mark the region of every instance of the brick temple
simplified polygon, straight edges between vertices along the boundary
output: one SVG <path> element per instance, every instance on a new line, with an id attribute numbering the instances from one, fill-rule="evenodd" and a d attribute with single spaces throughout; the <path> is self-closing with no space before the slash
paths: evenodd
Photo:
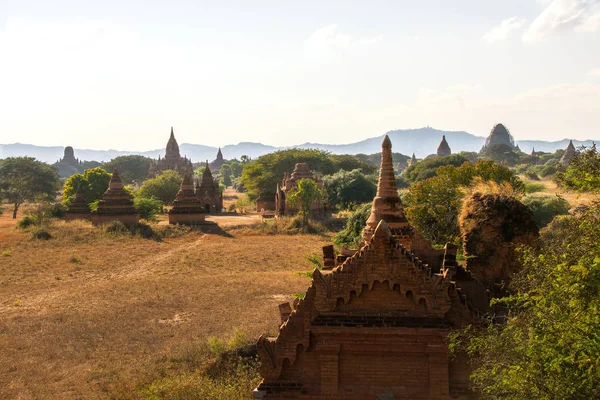
<path id="1" fill-rule="evenodd" d="M 132 196 L 126 191 L 120 177 L 116 166 L 115 166 L 109 183 L 109 187 L 103 195 L 102 199 L 98 202 L 98 207 L 96 211 L 92 212 L 91 220 L 93 225 L 96 226 L 112 221 L 117 220 L 122 222 L 127 225 L 135 224 L 139 222 L 139 215 L 134 205 Z"/>
<path id="2" fill-rule="evenodd" d="M 213 178 L 208 161 L 206 161 L 206 165 L 203 174 L 202 179 L 196 183 L 196 195 L 201 204 L 206 214 L 220 214 L 223 209 L 223 194 L 220 188 L 218 181 Z"/>
<path id="3" fill-rule="evenodd" d="M 151 160 L 148 174 L 149 178 L 153 178 L 168 170 L 173 170 L 178 172 L 183 177 L 187 168 L 192 168 L 192 161 L 186 157 L 181 157 L 179 147 L 174 135 L 173 127 L 171 127 L 170 137 L 167 144 L 164 158 L 159 157 L 157 160 Z"/>
<path id="4" fill-rule="evenodd" d="M 334 263 L 331 271 L 314 270 L 311 284 L 302 300 L 280 306 L 282 323 L 277 337 L 260 337 L 256 346 L 260 356 L 262 381 L 253 393 L 255 398 L 270 399 L 403 399 L 465 400 L 478 398 L 468 388 L 470 371 L 465 355 L 459 354 L 453 358 L 449 356 L 448 335 L 453 329 L 462 328 L 477 321 L 473 309 L 454 279 L 459 272 L 470 287 L 469 293 L 477 293 L 484 308 L 488 296 L 479 283 L 456 264 L 456 247 L 447 244 L 445 251 L 436 250 L 407 222 L 396 187 L 391 154 L 391 143 L 387 135 L 383 142 L 382 157 L 378 189 L 360 248 L 334 260 L 333 251 L 326 263 Z"/>
<path id="5" fill-rule="evenodd" d="M 316 182 L 317 186 L 322 189 L 324 188 L 322 180 L 316 176 L 306 163 L 297 163 L 291 175 L 285 174 L 281 184 L 276 190 L 275 203 L 275 208 L 277 215 L 293 215 L 297 214 L 299 210 L 297 206 L 291 204 L 287 199 L 289 194 L 295 190 L 297 190 L 299 181 L 303 179 L 310 179 Z M 327 208 L 324 200 L 318 199 L 313 203 L 312 210 L 313 216 L 325 215 Z"/>
<path id="6" fill-rule="evenodd" d="M 68 209 L 65 213 L 65 220 L 67 221 L 78 220 L 76 219 L 89 220 L 91 217 L 91 210 L 83 194 L 79 191 L 77 191 L 75 198 L 68 208 Z"/>
<path id="7" fill-rule="evenodd" d="M 196 195 L 194 188 L 194 184 L 191 169 L 188 169 L 185 174 L 179 190 L 173 203 L 173 207 L 168 214 L 170 224 L 177 224 L 194 225 L 203 223 L 205 220 L 205 211 L 202 204 Z"/>

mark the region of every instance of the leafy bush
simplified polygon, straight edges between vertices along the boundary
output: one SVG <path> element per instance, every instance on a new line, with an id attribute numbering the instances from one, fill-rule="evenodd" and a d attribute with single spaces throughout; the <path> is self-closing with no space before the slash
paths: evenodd
<path id="1" fill-rule="evenodd" d="M 358 245 L 362 240 L 362 232 L 370 215 L 372 206 L 369 202 L 357 207 L 348 219 L 346 225 L 345 229 L 338 233 L 333 240 L 336 244 L 354 246 Z"/>
<path id="2" fill-rule="evenodd" d="M 499 301 L 506 310 L 506 317 L 503 324 L 490 323 L 479 328 L 471 328 L 462 334 L 467 351 L 475 368 L 472 377 L 473 386 L 487 399 L 600 399 L 600 372 L 598 334 L 600 330 L 600 240 L 600 205 L 596 204 L 581 215 L 567 215 L 558 217 L 542 233 L 540 251 L 527 249 L 523 251 L 523 268 L 513 279 L 510 288 L 513 295 Z"/>
<path id="3" fill-rule="evenodd" d="M 528 179 L 535 180 L 540 180 L 539 176 L 533 171 L 529 170 L 525 171 L 524 170 L 524 174 Z"/>
<path id="4" fill-rule="evenodd" d="M 35 223 L 32 217 L 28 216 L 26 216 L 19 220 L 17 224 L 18 228 L 22 229 L 26 229 L 34 225 L 35 225 Z"/>
<path id="5" fill-rule="evenodd" d="M 323 181 L 325 185 L 328 201 L 330 206 L 340 209 L 346 209 L 355 204 L 361 204 L 370 200 L 375 196 L 377 189 L 377 185 L 375 179 L 365 175 L 361 170 L 346 171 L 342 170 L 334 174 L 323 177 Z"/>
<path id="6" fill-rule="evenodd" d="M 541 228 L 548 224 L 558 215 L 563 215 L 568 213 L 570 209 L 570 205 L 567 200 L 559 196 L 545 195 L 541 195 L 528 195 L 523 198 L 523 203 L 529 208 L 530 208 L 534 215 L 534 219 L 538 227 Z"/>
<path id="7" fill-rule="evenodd" d="M 38 228 L 32 232 L 32 236 L 34 239 L 41 240 L 50 240 L 52 237 L 52 235 L 46 230 L 42 228 Z"/>
<path id="8" fill-rule="evenodd" d="M 129 230 L 127 226 L 122 222 L 117 220 L 113 220 L 106 223 L 102 225 L 103 228 L 105 232 L 110 233 L 116 233 L 120 234 L 129 233 Z"/>
<path id="9" fill-rule="evenodd" d="M 140 218 L 150 221 L 154 221 L 158 220 L 157 215 L 163 213 L 163 204 L 160 200 L 153 198 L 149 198 L 137 197 L 134 201 L 135 208 L 138 210 Z"/>
<path id="10" fill-rule="evenodd" d="M 418 163 L 407 168 L 403 174 L 403 178 L 409 183 L 411 184 L 428 179 L 436 175 L 436 172 L 439 167 L 447 166 L 452 165 L 450 166 L 458 167 L 467 162 L 467 159 L 460 155 L 454 154 L 449 156 L 428 158 L 418 162 Z"/>
<path id="11" fill-rule="evenodd" d="M 446 242 L 454 243 L 458 241 L 459 232 L 458 221 L 459 212 L 463 201 L 464 189 L 477 181 L 491 181 L 499 184 L 506 182 L 517 192 L 522 193 L 525 189 L 523 182 L 507 167 L 497 164 L 490 160 L 480 160 L 474 164 L 467 162 L 459 167 L 447 166 L 438 168 L 436 176 L 417 183 L 411 186 L 403 198 L 407 218 L 415 228 L 436 245 L 443 246 Z"/>
<path id="12" fill-rule="evenodd" d="M 137 195 L 142 198 L 154 198 L 160 200 L 165 204 L 170 204 L 175 200 L 177 192 L 179 191 L 180 185 L 183 179 L 182 178 L 177 171 L 167 170 L 155 178 L 144 181 Z"/>
<path id="13" fill-rule="evenodd" d="M 529 194 L 543 191 L 547 188 L 546 185 L 539 183 L 532 183 L 526 182 L 524 183 L 525 187 L 525 193 Z"/>
<path id="14" fill-rule="evenodd" d="M 111 176 L 107 171 L 99 167 L 85 170 L 83 174 L 77 174 L 73 175 L 67 179 L 64 185 L 62 199 L 63 204 L 68 205 L 70 204 L 78 192 L 82 193 L 89 204 L 100 199 L 108 187 Z"/>
<path id="15" fill-rule="evenodd" d="M 567 188 L 583 192 L 590 191 L 588 192 L 600 193 L 600 153 L 597 151 L 595 143 L 591 147 L 587 148 L 584 147 L 574 155 L 565 170 L 564 166 L 558 173 L 556 179 L 562 185 Z"/>
<path id="16" fill-rule="evenodd" d="M 142 223 L 127 225 L 119 221 L 115 220 L 103 224 L 103 228 L 105 232 L 113 234 L 129 234 L 140 237 L 146 239 L 151 239 L 161 241 L 162 237 L 159 233 L 154 231 L 150 225 Z"/>

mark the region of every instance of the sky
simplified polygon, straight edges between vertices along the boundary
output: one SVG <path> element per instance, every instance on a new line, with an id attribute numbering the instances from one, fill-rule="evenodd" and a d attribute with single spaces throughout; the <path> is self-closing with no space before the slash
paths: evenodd
<path id="1" fill-rule="evenodd" d="M 600 139 L 600 0 L 531 0 L 311 1 L 249 1 L 53 0 L 0 0 L 0 144 L 22 143 L 140 151 L 164 147 L 172 125 L 179 142 L 220 146 L 248 141 L 283 146 L 305 143 L 351 143 L 392 130 L 429 126 L 446 130 L 462 130 L 485 137 L 496 123 L 503 122 L 516 139 L 559 140 L 563 138 Z"/>

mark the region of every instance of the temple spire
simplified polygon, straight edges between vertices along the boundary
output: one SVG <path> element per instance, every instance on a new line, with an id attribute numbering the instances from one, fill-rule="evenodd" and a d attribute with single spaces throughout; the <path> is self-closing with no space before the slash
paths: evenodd
<path id="1" fill-rule="evenodd" d="M 174 139 L 174 133 L 173 128 L 171 125 L 170 138 L 170 139 Z"/>
<path id="2" fill-rule="evenodd" d="M 367 221 L 367 225 L 363 231 L 363 239 L 366 243 L 372 237 L 375 230 L 380 221 L 384 220 L 394 233 L 405 227 L 409 227 L 408 222 L 405 217 L 403 207 L 397 189 L 392 157 L 392 142 L 386 134 L 382 144 L 382 153 L 377 192 L 376 196 L 373 201 L 371 215 Z"/>

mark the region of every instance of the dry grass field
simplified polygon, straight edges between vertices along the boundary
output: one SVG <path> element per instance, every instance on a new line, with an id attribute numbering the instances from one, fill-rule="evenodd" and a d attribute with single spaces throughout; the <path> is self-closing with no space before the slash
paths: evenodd
<path id="1" fill-rule="evenodd" d="M 556 183 L 550 179 L 537 180 L 533 180 L 529 179 L 524 176 L 520 175 L 519 178 L 525 182 L 535 184 L 541 184 L 545 186 L 544 190 L 537 193 L 551 195 L 559 195 L 565 198 L 569 202 L 572 207 L 576 207 L 580 205 L 587 204 L 595 200 L 599 200 L 598 196 L 594 194 L 590 193 L 579 193 L 572 191 L 567 191 L 562 189 L 558 187 Z"/>
<path id="2" fill-rule="evenodd" d="M 312 269 L 305 256 L 319 253 L 326 239 L 316 236 L 259 236 L 233 232 L 232 237 L 196 232 L 161 242 L 123 235 L 108 234 L 83 222 L 55 222 L 49 230 L 54 237 L 49 241 L 33 240 L 30 233 L 18 229 L 7 211 L 0 218 L 0 399 L 69 399 L 140 398 L 139 387 L 152 380 L 172 355 L 183 354 L 212 335 L 227 338 L 237 328 L 253 339 L 266 332 L 274 332 L 279 323 L 278 304 L 292 299 L 291 294 L 304 291 L 309 281 L 293 272 Z M 233 217 L 213 217 L 213 221 L 222 223 L 223 227 L 255 222 L 252 218 L 244 220 Z"/>

